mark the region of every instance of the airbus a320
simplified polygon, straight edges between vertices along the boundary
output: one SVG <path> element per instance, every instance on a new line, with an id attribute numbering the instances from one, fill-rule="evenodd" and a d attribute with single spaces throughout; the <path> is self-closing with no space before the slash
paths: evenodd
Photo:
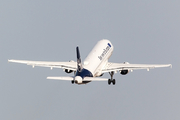
<path id="1" fill-rule="evenodd" d="M 62 68 L 67 73 L 74 73 L 74 75 L 73 76 L 55 77 L 47 77 L 47 79 L 61 80 L 65 80 L 70 81 L 74 84 L 86 84 L 92 81 L 107 81 L 109 85 L 111 84 L 115 85 L 116 81 L 113 77 L 114 73 L 115 73 L 119 72 L 120 74 L 125 75 L 134 70 L 147 69 L 149 72 L 149 69 L 157 68 L 162 67 L 168 67 L 172 66 L 171 64 L 167 64 L 161 65 L 163 64 L 157 65 L 159 64 L 154 65 L 144 64 L 131 64 L 127 62 L 122 63 L 118 63 L 108 62 L 108 60 L 112 54 L 114 48 L 112 44 L 109 40 L 105 39 L 98 41 L 97 43 L 89 54 L 84 61 L 85 62 L 81 62 L 79 47 L 76 47 L 77 58 L 77 62 L 72 61 L 66 62 L 55 62 L 37 61 L 17 60 L 12 59 L 7 61 L 11 62 L 20 63 L 29 65 L 33 66 L 33 68 L 36 66 L 44 67 L 48 67 L 52 69 L 55 68 Z M 110 79 L 106 78 L 101 78 L 101 76 L 105 73 L 109 73 L 110 75 Z"/>

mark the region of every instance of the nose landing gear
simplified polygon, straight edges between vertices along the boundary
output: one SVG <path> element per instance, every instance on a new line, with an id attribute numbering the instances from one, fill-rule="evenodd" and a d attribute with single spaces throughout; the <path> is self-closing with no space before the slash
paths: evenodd
<path id="1" fill-rule="evenodd" d="M 110 86 L 111 82 L 114 86 L 116 82 L 115 79 L 113 79 L 114 72 L 112 71 L 113 72 L 109 72 L 109 73 L 111 77 L 111 79 L 108 79 L 108 83 Z"/>

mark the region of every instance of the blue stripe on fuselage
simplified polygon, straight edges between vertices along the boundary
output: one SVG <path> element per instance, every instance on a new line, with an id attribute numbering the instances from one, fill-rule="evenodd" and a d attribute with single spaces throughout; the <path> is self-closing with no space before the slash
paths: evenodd
<path id="1" fill-rule="evenodd" d="M 86 69 L 82 69 L 82 71 L 81 72 L 77 71 L 76 74 L 76 76 L 81 76 L 82 78 L 87 77 L 93 77 L 92 73 L 88 70 Z"/>

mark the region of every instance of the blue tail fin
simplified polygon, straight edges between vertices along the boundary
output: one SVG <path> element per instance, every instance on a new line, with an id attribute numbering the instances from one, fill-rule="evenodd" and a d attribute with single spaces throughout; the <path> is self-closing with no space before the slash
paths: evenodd
<path id="1" fill-rule="evenodd" d="M 77 67 L 79 72 L 81 72 L 82 68 L 81 57 L 80 56 L 79 47 L 76 47 L 77 57 Z"/>

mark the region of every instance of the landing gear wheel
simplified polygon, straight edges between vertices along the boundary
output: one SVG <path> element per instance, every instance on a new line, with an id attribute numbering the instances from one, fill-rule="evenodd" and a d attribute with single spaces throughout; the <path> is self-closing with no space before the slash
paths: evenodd
<path id="1" fill-rule="evenodd" d="M 108 80 L 108 84 L 110 85 L 111 84 L 111 80 L 109 78 Z"/>
<path id="2" fill-rule="evenodd" d="M 113 72 L 109 72 L 109 73 L 111 77 L 111 79 L 108 79 L 108 84 L 110 85 L 112 81 L 112 83 L 114 86 L 116 82 L 115 79 L 113 79 L 114 72 L 112 71 Z"/>
<path id="3" fill-rule="evenodd" d="M 75 81 L 74 80 L 70 81 L 72 82 L 73 85 Z"/>
<path id="4" fill-rule="evenodd" d="M 116 82 L 114 78 L 112 81 L 112 82 L 114 86 Z"/>

